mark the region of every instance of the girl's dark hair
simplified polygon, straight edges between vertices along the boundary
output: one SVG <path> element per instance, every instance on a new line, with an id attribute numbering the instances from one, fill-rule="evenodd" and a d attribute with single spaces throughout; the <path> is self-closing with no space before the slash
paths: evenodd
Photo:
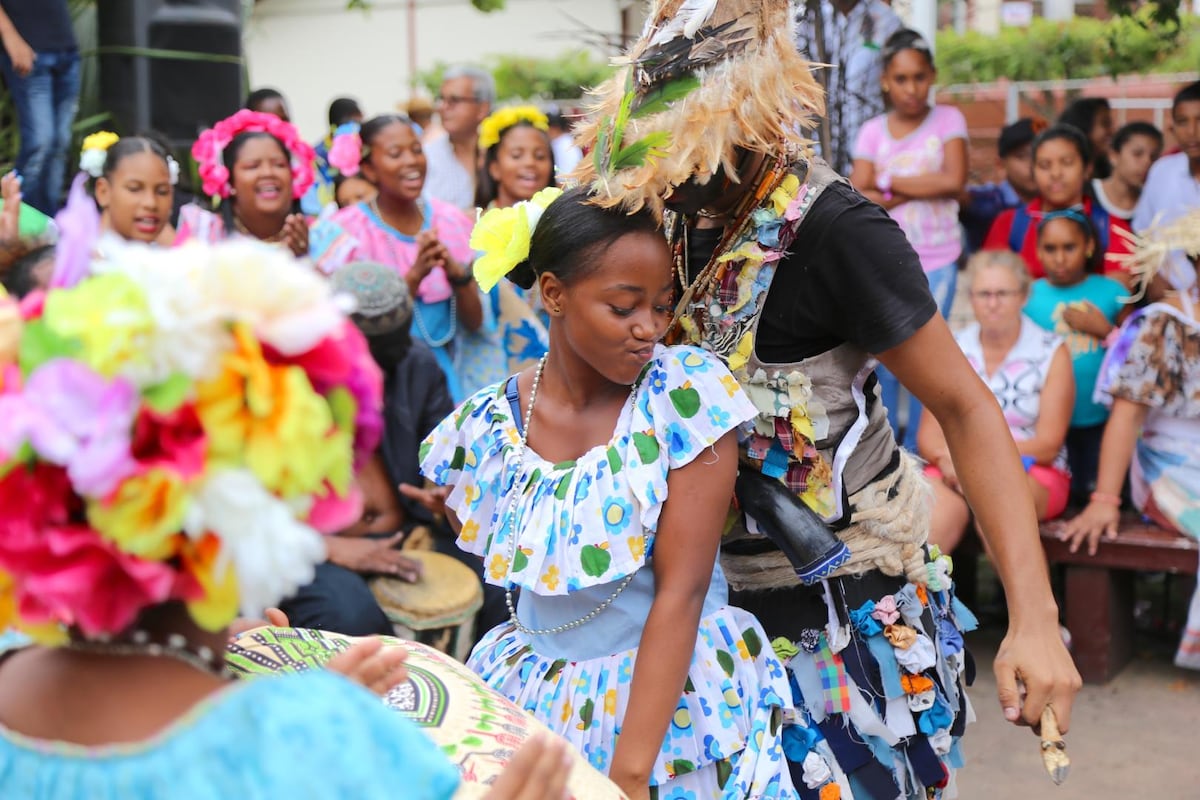
<path id="1" fill-rule="evenodd" d="M 36 268 L 45 261 L 54 259 L 56 251 L 55 245 L 43 245 L 27 252 L 16 260 L 3 275 L 0 283 L 9 294 L 18 299 L 23 298 L 39 288 L 35 273 Z"/>
<path id="2" fill-rule="evenodd" d="M 255 111 L 259 111 L 262 104 L 269 100 L 276 99 L 286 103 L 286 100 L 281 92 L 273 88 L 268 87 L 264 87 L 255 90 L 249 93 L 245 101 L 244 108 Z"/>
<path id="3" fill-rule="evenodd" d="M 500 135 L 500 139 L 485 152 L 484 162 L 477 172 L 476 181 L 475 205 L 480 208 L 485 208 L 497 198 L 499 186 L 497 182 L 491 177 L 489 169 L 492 164 L 496 162 L 501 145 L 510 131 L 520 128 L 529 128 L 537 131 L 543 135 L 546 140 L 550 163 L 550 177 L 548 185 L 552 187 L 557 186 L 553 149 L 549 135 L 535 126 L 527 120 L 522 119 L 502 131 Z"/>
<path id="4" fill-rule="evenodd" d="M 159 157 L 166 165 L 168 156 L 168 152 L 162 144 L 150 136 L 140 135 L 121 138 L 107 150 L 103 170 L 103 176 L 108 179 L 116 170 L 122 160 L 129 156 L 145 152 L 149 152 Z"/>
<path id="5" fill-rule="evenodd" d="M 913 50 L 924 56 L 930 68 L 936 69 L 932 49 L 926 39 L 920 33 L 911 29 L 903 28 L 890 35 L 880 50 L 880 55 L 883 68 L 887 68 L 896 55 L 905 50 Z"/>
<path id="6" fill-rule="evenodd" d="M 1063 111 L 1057 121 L 1060 124 L 1072 125 L 1089 137 L 1097 116 L 1102 110 L 1111 109 L 1109 101 L 1105 98 L 1091 97 L 1076 99 Z"/>
<path id="7" fill-rule="evenodd" d="M 393 124 L 400 123 L 409 127 L 419 139 L 420 133 L 418 127 L 408 116 L 396 113 L 387 113 L 373 117 L 362 124 L 359 133 L 362 144 L 362 156 L 361 161 L 364 163 L 369 160 L 372 145 L 379 133 Z"/>
<path id="8" fill-rule="evenodd" d="M 531 239 L 529 257 L 517 265 L 507 277 L 521 288 L 530 290 L 542 273 L 549 272 L 568 285 L 586 275 L 596 267 L 598 261 L 612 244 L 625 235 L 637 233 L 660 235 L 661 228 L 651 212 L 645 209 L 629 214 L 620 209 L 607 209 L 591 204 L 592 196 L 587 186 L 577 186 L 566 191 L 547 208 L 536 225 Z"/>
<path id="9" fill-rule="evenodd" d="M 1083 232 L 1085 241 L 1091 244 L 1093 253 L 1085 259 L 1085 271 L 1090 274 L 1101 274 L 1103 270 L 1104 253 L 1100 251 L 1098 238 L 1093 222 L 1080 205 L 1069 208 L 1046 213 L 1039 222 L 1037 228 L 1038 239 L 1040 240 L 1042 232 L 1046 225 L 1055 220 L 1063 220 L 1074 224 Z"/>
<path id="10" fill-rule="evenodd" d="M 1162 132 L 1152 124 L 1144 121 L 1136 121 L 1127 124 L 1120 128 L 1114 135 L 1111 146 L 1113 151 L 1119 153 L 1134 136 L 1144 136 L 1154 139 L 1161 149 L 1164 142 L 1164 137 Z"/>
<path id="11" fill-rule="evenodd" d="M 1033 140 L 1032 154 L 1035 161 L 1040 147 L 1048 141 L 1057 140 L 1063 140 L 1072 143 L 1077 149 L 1084 164 L 1089 166 L 1092 162 L 1091 142 L 1082 130 L 1072 125 L 1064 124 L 1060 122 L 1045 129 Z"/>

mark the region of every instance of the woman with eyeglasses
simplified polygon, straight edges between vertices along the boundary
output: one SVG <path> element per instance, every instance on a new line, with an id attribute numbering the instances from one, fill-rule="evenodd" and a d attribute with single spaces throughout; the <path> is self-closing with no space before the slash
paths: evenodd
<path id="1" fill-rule="evenodd" d="M 1071 483 L 1064 444 L 1073 408 L 1075 388 L 1070 355 L 1062 339 L 1042 328 L 1021 312 L 1029 294 L 1030 278 L 1022 258 L 1013 252 L 983 251 L 970 259 L 965 276 L 976 322 L 956 334 L 956 340 L 972 367 L 997 397 L 1024 464 L 1039 520 L 1053 519 L 1064 511 Z M 924 470 L 932 482 L 934 501 L 930 543 L 948 553 L 959 543 L 970 521 L 970 512 L 952 463 L 947 442 L 936 419 L 926 409 L 918 434 L 918 453 L 929 463 Z"/>

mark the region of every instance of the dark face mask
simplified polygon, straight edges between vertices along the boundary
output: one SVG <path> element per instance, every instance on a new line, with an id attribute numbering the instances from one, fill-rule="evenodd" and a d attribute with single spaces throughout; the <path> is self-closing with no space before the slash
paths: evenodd
<path id="1" fill-rule="evenodd" d="M 411 348 L 411 336 L 405 328 L 391 332 L 367 337 L 370 353 L 385 375 L 390 374 L 404 359 Z"/>

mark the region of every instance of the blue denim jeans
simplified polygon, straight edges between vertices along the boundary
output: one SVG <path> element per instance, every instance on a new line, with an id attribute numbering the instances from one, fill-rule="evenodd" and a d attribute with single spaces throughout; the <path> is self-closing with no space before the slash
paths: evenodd
<path id="1" fill-rule="evenodd" d="M 31 72 L 23 77 L 17 75 L 7 54 L 0 48 L 0 67 L 12 95 L 19 126 L 20 146 L 15 167 L 22 176 L 22 196 L 26 203 L 49 215 L 57 212 L 64 184 L 68 148 L 71 141 L 71 130 L 77 108 L 80 85 L 80 57 L 77 50 L 38 52 Z"/>
<path id="2" fill-rule="evenodd" d="M 881 365 L 877 369 L 881 400 L 888 412 L 888 419 L 895 435 L 900 438 L 902 403 L 907 407 L 902 444 L 905 449 L 916 453 L 917 437 L 922 409 L 921 403 L 901 386 L 897 378 Z M 957 264 L 953 263 L 926 273 L 931 293 L 944 320 L 948 317 L 955 297 L 958 273 Z"/>

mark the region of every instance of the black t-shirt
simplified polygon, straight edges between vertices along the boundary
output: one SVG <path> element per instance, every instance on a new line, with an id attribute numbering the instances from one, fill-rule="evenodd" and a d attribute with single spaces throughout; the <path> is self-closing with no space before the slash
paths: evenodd
<path id="1" fill-rule="evenodd" d="M 900 228 L 884 210 L 846 184 L 838 182 L 827 187 L 810 208 L 785 256 L 776 269 L 759 326 L 755 349 L 758 358 L 769 363 L 791 363 L 824 353 L 848 341 L 871 353 L 879 353 L 903 343 L 938 312 L 919 259 Z M 689 272 L 693 275 L 703 268 L 720 239 L 720 230 L 694 230 L 689 236 Z"/>
<path id="2" fill-rule="evenodd" d="M 35 52 L 77 50 L 77 44 L 68 7 L 67 0 L 0 0 L 0 7 L 9 18 L 20 35 Z"/>

